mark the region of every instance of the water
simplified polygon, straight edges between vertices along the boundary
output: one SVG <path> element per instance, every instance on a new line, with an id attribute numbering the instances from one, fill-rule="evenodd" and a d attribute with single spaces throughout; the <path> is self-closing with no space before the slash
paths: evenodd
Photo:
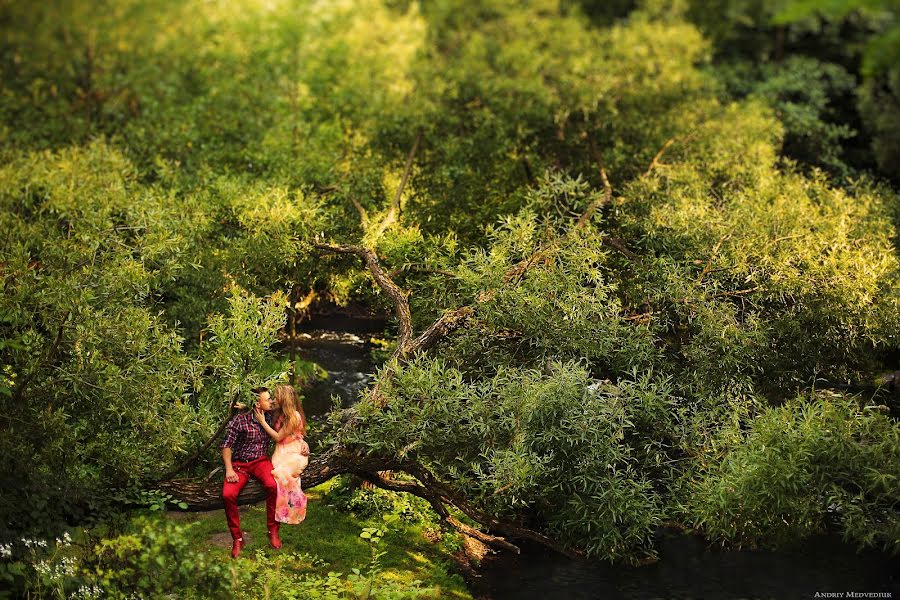
<path id="1" fill-rule="evenodd" d="M 658 534 L 656 546 L 661 560 L 651 565 L 635 567 L 574 560 L 554 553 L 541 546 L 522 544 L 522 554 L 500 553 L 485 559 L 477 577 L 469 581 L 473 594 L 481 600 L 536 600 L 555 599 L 592 600 L 647 599 L 814 599 L 826 593 L 845 595 L 835 597 L 852 598 L 846 593 L 891 593 L 894 599 L 900 600 L 900 558 L 873 551 L 857 554 L 854 549 L 835 536 L 823 536 L 805 541 L 799 548 L 788 551 L 729 551 L 710 546 L 702 538 L 663 528 Z M 369 338 L 382 332 L 386 323 L 382 320 L 331 317 L 303 323 L 298 343 L 300 357 L 317 363 L 329 372 L 330 377 L 304 390 L 304 406 L 310 419 L 326 414 L 332 405 L 331 396 L 338 396 L 345 407 L 357 401 L 359 392 L 369 383 L 374 369 Z"/>
<path id="2" fill-rule="evenodd" d="M 482 599 L 499 600 L 526 600 L 552 598 L 580 600 L 659 599 L 816 599 L 816 593 L 843 593 L 845 598 L 852 597 L 847 592 L 890 593 L 892 599 L 900 598 L 900 558 L 871 550 L 857 555 L 855 550 L 835 536 L 823 536 L 805 541 L 800 548 L 788 551 L 725 550 L 708 546 L 707 542 L 694 535 L 685 535 L 673 530 L 662 530 L 656 544 L 661 559 L 653 564 L 641 567 L 630 567 L 569 559 L 538 546 L 523 546 L 522 554 L 501 553 L 484 560 L 478 579 L 472 582 L 473 591 Z"/>
<path id="3" fill-rule="evenodd" d="M 332 407 L 332 396 L 338 396 L 342 407 L 350 406 L 358 400 L 359 394 L 368 384 L 375 369 L 371 356 L 372 344 L 368 341 L 372 335 L 379 335 L 383 332 L 385 324 L 384 320 L 346 317 L 318 317 L 310 321 L 303 322 L 298 332 L 298 355 L 301 359 L 315 362 L 329 373 L 329 377 L 304 389 L 304 409 L 309 419 L 325 416 Z"/>

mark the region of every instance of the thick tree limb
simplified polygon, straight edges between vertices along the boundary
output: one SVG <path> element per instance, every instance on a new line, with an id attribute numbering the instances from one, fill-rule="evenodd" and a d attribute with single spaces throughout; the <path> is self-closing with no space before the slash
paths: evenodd
<path id="1" fill-rule="evenodd" d="M 399 358 L 403 359 L 416 353 L 429 349 L 451 333 L 462 326 L 466 320 L 474 316 L 475 310 L 468 305 L 455 310 L 446 312 L 417 337 L 408 344 L 401 353 Z"/>
<path id="2" fill-rule="evenodd" d="M 501 537 L 491 535 L 463 523 L 451 515 L 439 496 L 422 485 L 409 482 L 403 482 L 388 478 L 382 477 L 376 473 L 364 472 L 358 472 L 357 475 L 375 485 L 384 489 L 412 494 L 422 498 L 429 502 L 433 509 L 445 524 L 463 534 L 478 540 L 488 546 L 497 549 L 508 550 L 519 554 L 521 549 Z"/>
<path id="3" fill-rule="evenodd" d="M 313 246 L 318 249 L 338 253 L 356 255 L 363 259 L 368 269 L 378 285 L 392 301 L 399 323 L 398 346 L 402 347 L 409 343 L 413 333 L 410 309 L 407 297 L 382 268 L 374 251 L 360 246 L 333 245 L 317 243 Z"/>
<path id="4" fill-rule="evenodd" d="M 490 530 L 495 531 L 509 537 L 534 541 L 563 554 L 573 557 L 582 555 L 560 544 L 540 533 L 520 525 L 498 520 L 483 512 L 461 495 L 447 485 L 441 482 L 425 468 L 417 464 L 405 464 L 404 470 L 420 481 L 426 488 L 435 492 L 474 521 L 482 524 Z"/>

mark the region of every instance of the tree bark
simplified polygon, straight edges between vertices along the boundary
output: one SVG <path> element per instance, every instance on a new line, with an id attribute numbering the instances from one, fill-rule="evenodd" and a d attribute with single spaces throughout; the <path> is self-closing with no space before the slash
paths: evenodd
<path id="1" fill-rule="evenodd" d="M 578 552 L 568 548 L 540 533 L 515 522 L 499 520 L 482 511 L 447 484 L 441 481 L 423 466 L 414 461 L 367 455 L 349 449 L 340 444 L 335 444 L 322 454 L 312 458 L 301 479 L 303 489 L 309 490 L 341 474 L 353 474 L 381 488 L 393 491 L 413 494 L 428 501 L 445 526 L 476 539 L 494 549 L 519 552 L 519 548 L 508 539 L 528 539 L 569 556 L 583 556 Z M 187 503 L 189 511 L 215 510 L 222 507 L 221 488 L 221 477 L 211 477 L 222 474 L 218 469 L 204 480 L 189 479 L 173 480 L 160 483 L 160 489 Z M 265 500 L 266 491 L 258 481 L 251 479 L 238 497 L 238 505 L 252 504 Z M 463 523 L 450 512 L 454 508 L 481 526 L 477 528 Z M 414 481 L 400 481 L 382 473 L 386 471 L 390 473 L 405 473 Z"/>

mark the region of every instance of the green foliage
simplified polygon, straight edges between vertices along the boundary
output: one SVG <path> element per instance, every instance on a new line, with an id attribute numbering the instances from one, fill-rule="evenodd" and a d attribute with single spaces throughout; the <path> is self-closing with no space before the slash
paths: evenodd
<path id="1" fill-rule="evenodd" d="M 6 487 L 21 489 L 22 498 L 3 497 L 2 512 L 7 515 L 44 513 L 45 518 L 24 520 L 44 522 L 51 532 L 61 514 L 82 519 L 88 511 L 101 510 L 109 488 L 129 488 L 160 474 L 159 465 L 172 464 L 215 430 L 237 392 L 270 375 L 259 372 L 284 318 L 284 297 L 276 294 L 266 303 L 236 290 L 223 304 L 229 313 L 211 319 L 214 338 L 199 357 L 184 353 L 180 336 L 162 317 L 156 294 L 183 271 L 192 231 L 175 198 L 138 184 L 132 166 L 121 154 L 100 141 L 86 148 L 39 154 L 23 154 L 0 170 L 2 221 L 7 236 L 0 248 L 5 293 L 0 298 L 3 338 L 10 340 L 1 350 L 9 393 L 0 396 L 6 426 L 0 445 L 9 460 L 0 475 Z"/>
<path id="2" fill-rule="evenodd" d="M 375 487 L 369 488 L 356 485 L 348 478 L 343 478 L 340 483 L 331 487 L 328 492 L 327 499 L 328 503 L 342 511 L 360 518 L 398 516 L 404 523 L 413 524 L 432 524 L 433 514 L 430 506 L 426 500 L 407 494 L 400 494 Z M 398 474 L 393 478 L 401 478 L 403 474 Z"/>
<path id="3" fill-rule="evenodd" d="M 749 429 L 721 445 L 719 454 L 707 457 L 696 469 L 688 504 L 689 518 L 713 536 L 738 543 L 777 545 L 795 544 L 835 522 L 847 540 L 855 542 L 861 547 L 878 546 L 896 553 L 900 523 L 895 505 L 900 489 L 896 468 L 900 462 L 900 437 L 897 426 L 874 405 L 860 406 L 857 400 L 820 393 L 813 397 L 800 397 L 778 408 L 768 409 L 751 422 Z"/>
<path id="4" fill-rule="evenodd" d="M 252 558 L 243 556 L 235 563 L 220 549 L 207 549 L 207 533 L 198 538 L 197 529 L 206 527 L 202 521 L 185 526 L 164 519 L 140 517 L 131 522 L 124 534 L 94 540 L 87 534 L 74 542 L 68 532 L 53 543 L 41 539 L 23 538 L 20 543 L 0 545 L 0 578 L 10 593 L 0 592 L 0 597 L 67 598 L 167 598 L 173 596 L 192 599 L 221 598 L 255 599 L 261 595 L 282 600 L 313 598 L 340 600 L 377 598 L 408 599 L 441 595 L 441 589 L 387 568 L 388 554 L 396 554 L 398 516 L 381 517 L 374 526 L 354 530 L 350 535 L 367 543 L 361 563 L 343 572 L 332 570 L 326 561 L 313 554 L 287 550 L 269 555 L 258 549 Z M 214 521 L 221 524 L 219 514 Z M 408 546 L 401 549 L 405 556 Z"/>
<path id="5" fill-rule="evenodd" d="M 127 0 L 103 7 L 70 0 L 0 5 L 0 270 L 0 455 L 0 485 L 21 493 L 0 498 L 1 529 L 37 522 L 52 532 L 65 521 L 112 516 L 123 503 L 161 507 L 169 498 L 145 488 L 214 433 L 232 402 L 257 384 L 283 380 L 284 363 L 270 356 L 285 318 L 288 289 L 388 309 L 391 304 L 351 256 L 324 258 L 312 245 L 326 240 L 367 244 L 409 296 L 418 330 L 449 309 L 474 307 L 465 325 L 407 366 L 386 362 L 379 381 L 390 408 L 359 405 L 367 428 L 339 440 L 368 452 L 415 458 L 491 515 L 518 519 L 602 557 L 647 555 L 653 527 L 692 498 L 692 519 L 712 505 L 710 489 L 736 475 L 706 467 L 711 458 L 752 456 L 777 418 L 831 424 L 830 412 L 794 403 L 766 411 L 821 378 L 867 381 L 900 346 L 895 329 L 900 306 L 896 194 L 854 173 L 870 166 L 864 124 L 884 175 L 896 171 L 896 69 L 872 62 L 872 49 L 894 44 L 894 16 L 885 2 L 831 2 L 812 18 L 812 3 L 765 0 L 597 2 L 560 0 L 312 3 Z M 238 586 L 240 594 L 389 594 L 363 572 L 317 577 L 262 567 Z M 835 495 L 841 527 L 863 542 L 888 537 L 895 521 L 867 472 L 854 467 L 845 476 L 865 497 Z M 732 505 L 722 518 L 702 521 L 711 536 L 755 540 L 783 534 L 774 515 L 757 511 L 750 526 Z M 110 586 L 139 576 L 134 565 L 157 560 L 125 536 L 95 558 L 114 566 Z M 808 497 L 778 488 L 790 532 L 805 535 L 825 522 Z M 422 507 L 380 492 L 353 492 L 344 505 L 418 517 Z M 139 540 L 162 553 L 186 551 L 172 531 L 167 541 Z M 839 471 L 858 458 L 821 452 L 824 468 Z M 897 424 L 864 421 L 890 438 Z M 690 475 L 702 468 L 705 493 L 694 489 Z M 405 156 L 419 141 L 404 188 Z M 834 188 L 816 168 L 839 176 L 842 188 Z M 891 473 L 889 447 L 876 470 Z M 851 96 L 862 77 L 858 111 Z M 597 211 L 572 229 L 589 205 Z"/>
<path id="6" fill-rule="evenodd" d="M 859 103 L 864 122 L 873 135 L 873 149 L 880 168 L 886 174 L 900 172 L 900 120 L 897 116 L 900 111 L 900 69 L 895 66 L 865 82 L 860 91 Z"/>
<path id="7" fill-rule="evenodd" d="M 421 359 L 406 367 L 383 392 L 390 398 L 390 409 L 383 412 L 361 406 L 366 425 L 358 436 L 344 439 L 371 452 L 413 457 L 435 471 L 447 474 L 454 488 L 485 505 L 491 513 L 499 516 L 526 513 L 568 543 L 576 543 L 596 555 L 608 557 L 633 557 L 645 547 L 660 516 L 659 498 L 638 457 L 648 454 L 648 438 L 671 417 L 661 408 L 671 401 L 666 383 L 645 378 L 616 385 L 593 381 L 578 364 L 553 364 L 549 374 L 518 369 L 502 369 L 491 379 L 474 383 L 466 383 L 462 373 L 441 362 Z"/>
<path id="8" fill-rule="evenodd" d="M 137 593 L 143 597 L 159 598 L 175 592 L 188 596 L 195 595 L 201 597 L 228 597 L 233 575 L 225 565 L 209 556 L 193 550 L 181 527 L 169 523 L 162 526 L 156 522 L 137 523 L 140 529 L 135 533 L 102 540 L 94 550 L 94 556 L 87 566 L 86 574 L 104 590 L 106 597 L 125 598 Z"/>
<path id="9" fill-rule="evenodd" d="M 856 135 L 855 131 L 846 124 L 846 115 L 838 114 L 835 99 L 852 97 L 856 88 L 856 79 L 841 66 L 802 56 L 792 56 L 782 62 L 763 64 L 760 68 L 751 63 L 726 64 L 717 71 L 731 95 L 740 98 L 747 96 L 761 98 L 771 105 L 785 129 L 785 137 L 781 152 L 803 164 L 817 166 L 845 176 L 849 174 L 850 168 L 842 157 L 844 141 Z"/>
<path id="10" fill-rule="evenodd" d="M 889 0 L 833 0 L 826 2 L 807 0 L 794 0 L 777 13 L 774 19 L 775 23 L 789 23 L 815 15 L 823 15 L 833 19 L 843 19 L 855 12 L 869 13 L 880 20 L 882 25 L 882 32 L 869 40 L 863 56 L 862 73 L 866 76 L 871 76 L 884 69 L 896 64 L 900 56 L 900 25 L 896 21 L 896 3 Z"/>
<path id="11" fill-rule="evenodd" d="M 762 134 L 748 134 L 752 126 L 774 127 L 762 114 L 749 111 L 738 117 L 737 108 L 721 120 L 709 121 L 697 137 L 715 140 L 712 148 L 702 143 L 685 146 L 684 164 L 661 167 L 657 177 L 637 181 L 625 193 L 623 222 L 633 238 L 644 240 L 645 253 L 659 257 L 642 287 L 653 305 L 661 308 L 657 323 L 680 364 L 691 365 L 686 372 L 702 387 L 746 375 L 764 386 L 788 387 L 811 381 L 816 373 L 843 380 L 867 369 L 868 348 L 894 343 L 892 320 L 897 313 L 899 264 L 891 252 L 893 232 L 888 197 L 861 182 L 853 194 L 828 187 L 825 181 L 772 171 L 774 146 L 760 141 Z M 750 164 L 739 164 L 740 156 L 754 156 Z M 666 299 L 654 302 L 656 294 Z"/>

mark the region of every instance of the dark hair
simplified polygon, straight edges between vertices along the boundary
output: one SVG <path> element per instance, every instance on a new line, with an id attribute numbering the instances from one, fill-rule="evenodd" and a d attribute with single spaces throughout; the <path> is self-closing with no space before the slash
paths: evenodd
<path id="1" fill-rule="evenodd" d="M 262 387 L 256 387 L 251 390 L 254 394 L 258 395 L 264 392 L 269 392 L 268 388 L 264 386 L 260 386 Z"/>

